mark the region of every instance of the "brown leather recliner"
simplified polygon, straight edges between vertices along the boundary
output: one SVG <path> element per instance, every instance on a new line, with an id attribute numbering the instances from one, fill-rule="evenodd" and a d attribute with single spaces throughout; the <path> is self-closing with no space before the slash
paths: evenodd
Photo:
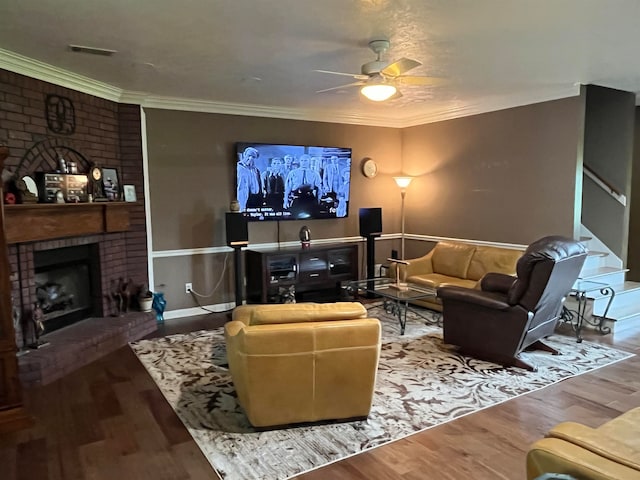
<path id="1" fill-rule="evenodd" d="M 536 369 L 519 358 L 519 353 L 525 349 L 534 347 L 557 354 L 556 350 L 544 344 L 540 340 L 552 334 L 559 319 L 564 300 L 578 277 L 587 255 L 587 250 L 579 241 L 559 236 L 549 236 L 536 241 L 530 245 L 519 260 L 516 267 L 517 277 L 495 273 L 488 273 L 482 278 L 480 290 L 454 286 L 443 286 L 436 291 L 443 304 L 443 333 L 445 343 L 460 346 L 463 353 L 507 365 L 513 365 L 531 370 Z"/>

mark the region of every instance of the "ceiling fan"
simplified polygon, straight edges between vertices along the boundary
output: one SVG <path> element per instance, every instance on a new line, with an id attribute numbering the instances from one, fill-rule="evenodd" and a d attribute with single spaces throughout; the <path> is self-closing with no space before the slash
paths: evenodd
<path id="1" fill-rule="evenodd" d="M 406 75 L 405 73 L 421 65 L 421 62 L 406 58 L 402 58 L 391 63 L 381 60 L 382 55 L 389 49 L 391 43 L 387 40 L 374 40 L 369 42 L 369 48 L 377 55 L 377 59 L 362 65 L 360 74 L 347 73 L 324 70 L 313 70 L 317 72 L 354 77 L 356 82 L 320 90 L 315 93 L 321 93 L 353 86 L 361 86 L 361 93 L 372 101 L 381 101 L 402 96 L 397 86 L 402 85 L 435 86 L 444 83 L 444 79 L 439 77 L 417 76 Z"/>

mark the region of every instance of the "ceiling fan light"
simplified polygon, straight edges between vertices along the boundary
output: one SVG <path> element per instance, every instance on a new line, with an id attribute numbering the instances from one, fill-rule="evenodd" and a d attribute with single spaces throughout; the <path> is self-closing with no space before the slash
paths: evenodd
<path id="1" fill-rule="evenodd" d="M 362 87 L 360 91 L 364 96 L 370 100 L 378 102 L 386 100 L 395 95 L 397 90 L 395 86 L 387 84 L 376 84 L 372 85 L 366 85 Z"/>

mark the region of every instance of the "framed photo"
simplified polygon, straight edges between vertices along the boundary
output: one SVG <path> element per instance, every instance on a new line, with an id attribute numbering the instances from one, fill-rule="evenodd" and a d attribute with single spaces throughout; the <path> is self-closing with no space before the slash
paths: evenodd
<path id="1" fill-rule="evenodd" d="M 116 201 L 120 200 L 120 186 L 119 182 L 117 169 L 113 168 L 102 168 L 102 181 L 104 194 L 106 198 L 110 201 Z"/>
<path id="2" fill-rule="evenodd" d="M 123 188 L 123 193 L 125 202 L 137 202 L 135 187 L 134 185 L 124 185 Z"/>

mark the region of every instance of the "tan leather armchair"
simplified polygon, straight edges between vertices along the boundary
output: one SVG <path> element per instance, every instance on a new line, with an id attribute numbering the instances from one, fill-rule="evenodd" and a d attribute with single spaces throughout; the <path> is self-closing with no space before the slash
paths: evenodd
<path id="1" fill-rule="evenodd" d="M 636 480 L 640 478 L 640 418 L 640 407 L 631 410 L 597 428 L 591 428 L 575 422 L 564 422 L 554 427 L 545 438 L 534 443 L 527 454 L 527 479 L 531 480 L 547 472 L 567 474 L 582 480 Z"/>
<path id="2" fill-rule="evenodd" d="M 232 321 L 224 325 L 229 367 L 239 400 L 252 426 L 261 427 L 335 419 L 363 418 L 369 414 L 372 403 L 380 352 L 381 332 L 379 319 L 367 318 L 367 311 L 359 302 L 339 302 L 324 304 L 307 303 L 256 305 L 243 305 L 233 310 Z"/>

